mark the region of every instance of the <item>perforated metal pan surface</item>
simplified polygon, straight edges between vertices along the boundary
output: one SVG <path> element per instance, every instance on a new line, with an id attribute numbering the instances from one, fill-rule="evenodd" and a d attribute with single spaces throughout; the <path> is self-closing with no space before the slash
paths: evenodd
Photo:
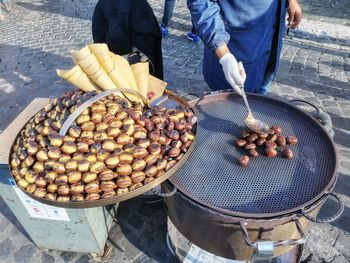
<path id="1" fill-rule="evenodd" d="M 290 147 L 296 156 L 291 161 L 279 156 L 275 158 L 268 158 L 263 153 L 257 158 L 251 158 L 248 167 L 242 167 L 237 163 L 237 159 L 245 154 L 245 150 L 235 147 L 234 143 L 244 128 L 243 121 L 247 114 L 242 98 L 232 93 L 228 92 L 208 95 L 203 98 L 190 102 L 194 109 L 198 118 L 196 147 L 187 161 L 169 180 L 176 187 L 183 193 L 198 203 L 230 215 L 259 218 L 271 217 L 293 213 L 314 203 L 322 197 L 324 193 L 333 187 L 336 179 L 337 157 L 335 146 L 331 138 L 321 125 L 310 115 L 285 102 L 264 96 L 248 94 L 248 98 L 255 117 L 272 125 L 277 125 L 281 127 L 284 135 L 295 135 L 299 140 L 298 144 Z"/>

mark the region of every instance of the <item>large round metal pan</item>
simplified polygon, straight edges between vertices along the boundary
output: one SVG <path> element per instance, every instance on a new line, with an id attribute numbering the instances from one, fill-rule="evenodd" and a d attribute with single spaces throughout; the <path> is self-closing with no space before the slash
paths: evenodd
<path id="1" fill-rule="evenodd" d="M 292 135 L 298 138 L 298 144 L 290 146 L 295 156 L 291 161 L 279 156 L 275 158 L 268 158 L 263 153 L 257 158 L 251 158 L 248 167 L 243 167 L 238 164 L 237 159 L 246 153 L 244 149 L 239 149 L 234 145 L 234 141 L 239 138 L 241 132 L 244 128 L 243 121 L 247 115 L 243 99 L 234 93 L 224 92 L 222 93 L 212 94 L 190 102 L 198 118 L 196 147 L 187 162 L 168 180 L 182 193 L 198 203 L 228 215 L 249 218 L 270 218 L 297 212 L 306 209 L 317 201 L 322 200 L 335 184 L 338 161 L 335 146 L 330 136 L 314 117 L 295 107 L 283 101 L 260 95 L 248 94 L 248 98 L 255 117 L 272 125 L 281 126 L 284 135 Z"/>
<path id="2" fill-rule="evenodd" d="M 87 208 L 104 206 L 117 203 L 133 198 L 142 194 L 154 188 L 166 180 L 176 172 L 186 161 L 191 154 L 195 146 L 196 137 L 188 150 L 176 165 L 167 171 L 165 174 L 151 182 L 139 188 L 129 192 L 109 198 L 96 200 L 92 201 L 74 202 L 60 202 L 38 197 L 34 196 L 23 189 L 19 187 L 25 194 L 38 201 L 45 204 L 58 207 L 69 208 Z M 169 108 L 174 108 L 178 105 L 191 106 L 184 99 L 174 93 L 170 91 L 166 91 L 164 96 L 159 105 L 165 106 Z M 196 126 L 195 124 L 193 132 L 196 133 Z M 18 137 L 18 135 L 14 141 L 15 143 Z M 13 144 L 9 150 L 13 149 Z M 11 154 L 8 155 L 11 156 Z"/>

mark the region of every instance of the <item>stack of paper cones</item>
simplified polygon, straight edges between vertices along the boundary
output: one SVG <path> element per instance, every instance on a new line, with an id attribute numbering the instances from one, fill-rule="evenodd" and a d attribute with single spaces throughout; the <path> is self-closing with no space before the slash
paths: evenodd
<path id="1" fill-rule="evenodd" d="M 110 52 L 106 44 L 92 44 L 87 46 L 93 53 L 102 67 L 108 75 L 118 88 L 123 89 L 129 89 L 134 90 L 138 92 L 137 84 L 136 83 L 129 64 L 127 60 L 120 56 L 114 54 Z M 131 93 L 123 91 L 123 93 L 129 100 L 142 102 L 139 97 Z"/>
<path id="2" fill-rule="evenodd" d="M 162 95 L 166 86 L 165 82 L 154 77 L 149 74 L 149 66 L 148 62 L 141 62 L 130 66 L 127 60 L 120 56 L 110 52 L 106 44 L 91 44 L 77 51 L 72 51 L 72 56 L 76 66 L 69 70 L 57 70 L 57 75 L 63 78 L 85 92 L 96 90 L 101 90 L 119 89 L 122 91 L 117 93 L 120 97 L 125 97 L 131 101 L 143 103 L 143 101 L 139 96 L 134 94 L 133 90 L 147 99 L 150 91 L 154 94 L 153 99 Z M 124 89 L 131 90 L 131 92 L 126 91 Z"/>

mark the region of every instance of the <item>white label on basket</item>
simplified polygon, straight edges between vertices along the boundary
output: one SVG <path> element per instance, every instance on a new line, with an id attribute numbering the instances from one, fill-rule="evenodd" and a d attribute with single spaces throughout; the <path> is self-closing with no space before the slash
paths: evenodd
<path id="1" fill-rule="evenodd" d="M 37 218 L 51 220 L 70 221 L 69 217 L 67 213 L 66 209 L 47 205 L 41 203 L 33 199 L 22 192 L 17 186 L 15 182 L 12 178 L 7 179 L 13 187 L 19 198 L 23 204 L 29 214 L 31 218 Z"/>

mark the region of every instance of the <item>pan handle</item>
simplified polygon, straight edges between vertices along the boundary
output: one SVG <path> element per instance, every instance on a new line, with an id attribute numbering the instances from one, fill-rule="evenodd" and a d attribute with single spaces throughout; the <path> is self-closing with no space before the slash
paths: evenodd
<path id="1" fill-rule="evenodd" d="M 331 118 L 329 114 L 324 110 L 305 100 L 299 99 L 293 99 L 288 101 L 293 104 L 299 103 L 303 103 L 308 105 L 315 109 L 316 113 L 310 114 L 315 117 L 327 131 L 331 136 L 332 138 L 334 135 L 333 126 Z"/>
<path id="2" fill-rule="evenodd" d="M 306 235 L 300 222 L 298 218 L 294 218 L 293 221 L 295 222 L 296 226 L 301 238 L 299 239 L 279 240 L 280 241 L 259 240 L 255 241 L 255 242 L 250 239 L 246 225 L 247 225 L 247 222 L 245 222 L 241 221 L 240 224 L 244 239 L 246 243 L 249 247 L 254 248 L 259 250 L 260 247 L 266 247 L 266 242 L 270 242 L 270 247 L 272 247 L 272 251 L 274 247 L 282 246 L 297 245 L 302 244 L 306 242 Z M 265 244 L 265 245 L 262 246 L 262 244 Z"/>
<path id="3" fill-rule="evenodd" d="M 317 223 L 327 223 L 332 222 L 339 218 L 343 212 L 344 210 L 344 203 L 340 200 L 339 196 L 334 193 L 330 192 L 326 194 L 325 193 L 324 199 L 326 199 L 330 196 L 332 196 L 337 200 L 339 204 L 339 208 L 337 212 L 332 216 L 325 218 L 321 219 L 315 218 L 309 215 L 307 211 L 303 210 L 301 210 L 301 214 L 306 218 L 311 221 Z"/>
<path id="4" fill-rule="evenodd" d="M 155 189 L 151 189 L 151 192 L 160 197 L 170 197 L 174 195 L 177 191 L 177 189 L 174 185 L 173 188 L 173 190 L 167 193 L 163 193 L 159 192 L 156 190 Z"/>

